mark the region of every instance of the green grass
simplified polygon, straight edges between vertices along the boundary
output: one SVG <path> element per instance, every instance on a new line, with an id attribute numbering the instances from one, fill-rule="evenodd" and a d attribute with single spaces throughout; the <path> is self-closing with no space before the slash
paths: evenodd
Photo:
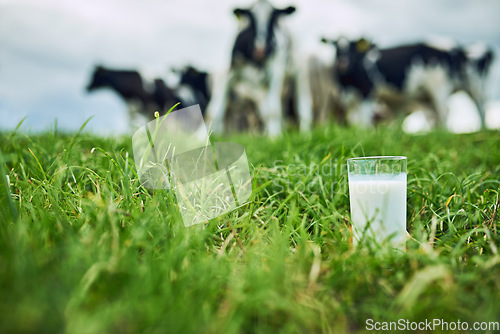
<path id="1" fill-rule="evenodd" d="M 500 220 L 499 203 L 500 169 L 500 132 L 491 131 L 460 135 L 437 131 L 425 135 L 411 136 L 390 128 L 371 130 L 349 129 L 331 126 L 306 134 L 290 133 L 274 140 L 262 137 L 238 136 L 216 139 L 243 143 L 254 174 L 254 193 L 249 204 L 205 224 L 185 228 L 175 207 L 175 198 L 167 191 L 148 191 L 140 186 L 135 172 L 130 138 L 101 138 L 86 134 L 62 134 L 55 131 L 28 136 L 17 132 L 0 134 L 0 333 L 71 333 L 365 333 L 365 320 L 384 321 L 438 319 L 449 321 L 500 321 Z M 353 250 L 349 243 L 349 206 L 346 167 L 346 158 L 369 155 L 406 155 L 408 159 L 408 230 L 412 237 L 404 254 L 366 246 Z M 9 174 L 10 186 L 5 183 L 4 174 Z"/>

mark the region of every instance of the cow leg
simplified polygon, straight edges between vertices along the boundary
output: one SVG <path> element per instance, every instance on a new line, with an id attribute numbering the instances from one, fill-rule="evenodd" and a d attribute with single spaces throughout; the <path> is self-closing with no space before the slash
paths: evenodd
<path id="1" fill-rule="evenodd" d="M 213 92 L 212 97 L 207 107 L 205 118 L 205 122 L 208 126 L 210 131 L 218 132 L 222 132 L 225 130 L 224 125 L 224 119 L 227 107 L 227 103 L 229 92 L 230 83 L 232 80 L 232 75 L 230 75 L 225 77 L 221 76 L 221 78 L 214 78 L 213 87 Z"/>
<path id="2" fill-rule="evenodd" d="M 433 107 L 437 114 L 437 118 L 436 116 L 438 126 L 445 126 L 447 120 L 448 114 L 448 110 L 447 101 L 451 94 L 451 89 L 449 85 L 444 84 L 436 87 L 428 89 L 428 93 L 431 99 Z"/>
<path id="3" fill-rule="evenodd" d="M 476 94 L 472 93 L 474 92 L 469 92 L 469 95 L 474 102 L 477 108 L 479 115 L 481 124 L 481 128 L 484 129 L 486 128 L 486 117 L 485 102 L 486 100 L 484 96 L 485 95 L 480 92 Z"/>
<path id="4" fill-rule="evenodd" d="M 375 112 L 376 100 L 372 97 L 364 97 L 360 96 L 357 92 L 350 90 L 345 90 L 341 95 L 342 106 L 346 111 L 346 118 L 349 124 L 358 126 L 363 127 L 370 127 L 373 125 L 375 117 Z"/>
<path id="5" fill-rule="evenodd" d="M 452 90 L 452 84 L 449 73 L 446 68 L 439 64 L 429 65 L 425 66 L 420 63 L 415 63 L 412 67 L 408 75 L 406 89 L 406 93 L 411 97 L 421 97 L 422 93 L 429 98 L 432 106 L 436 114 L 437 126 L 444 126 L 446 122 L 448 114 L 447 102 Z"/>
<path id="6" fill-rule="evenodd" d="M 129 116 L 129 126 L 131 130 L 135 131 L 140 127 L 144 125 L 150 120 L 145 114 L 146 111 L 144 105 L 141 101 L 137 100 L 131 100 L 127 102 L 127 108 Z"/>
<path id="7" fill-rule="evenodd" d="M 312 124 L 312 102 L 310 86 L 309 78 L 307 68 L 307 61 L 299 61 L 297 68 L 296 74 L 294 76 L 296 83 L 295 87 L 297 87 L 297 106 L 299 121 L 300 131 L 310 131 Z"/>
<path id="8" fill-rule="evenodd" d="M 484 129 L 486 128 L 486 113 L 485 104 L 486 103 L 482 102 L 475 101 L 479 113 L 481 124 L 481 128 Z"/>
<path id="9" fill-rule="evenodd" d="M 309 82 L 310 94 L 312 98 L 313 122 L 316 124 L 324 124 L 330 119 L 328 118 L 330 95 L 330 89 L 333 85 L 330 85 L 329 76 L 330 72 L 327 66 L 322 63 L 317 57 L 311 56 L 308 60 L 308 66 L 307 71 Z"/>
<path id="10" fill-rule="evenodd" d="M 478 110 L 481 123 L 481 127 L 484 129 L 486 126 L 485 114 L 486 114 L 485 110 L 486 98 L 486 78 L 476 73 L 470 69 L 468 77 L 468 86 L 466 90 L 469 95 L 474 102 Z"/>
<path id="11" fill-rule="evenodd" d="M 265 131 L 268 135 L 273 136 L 279 135 L 282 130 L 282 116 L 280 96 L 276 97 L 269 92 L 266 98 L 262 100 L 258 101 L 258 107 L 257 109 L 259 117 L 263 122 Z"/>
<path id="12" fill-rule="evenodd" d="M 262 119 L 267 133 L 271 136 L 275 136 L 281 133 L 282 129 L 282 120 L 283 116 L 281 96 L 285 78 L 285 70 L 286 64 L 284 55 L 278 54 L 270 61 L 269 68 L 269 88 L 267 94 L 266 99 L 260 101 L 258 110 L 260 118 Z"/>
<path id="13" fill-rule="evenodd" d="M 370 127 L 374 124 L 375 118 L 376 103 L 375 99 L 371 98 L 365 98 L 362 102 L 359 109 L 359 124 L 363 127 Z"/>

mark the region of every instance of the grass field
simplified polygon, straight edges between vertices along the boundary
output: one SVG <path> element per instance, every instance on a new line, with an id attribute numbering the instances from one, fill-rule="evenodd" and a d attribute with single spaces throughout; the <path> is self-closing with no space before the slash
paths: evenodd
<path id="1" fill-rule="evenodd" d="M 140 186 L 135 173 L 130 138 L 101 138 L 86 134 L 64 134 L 53 130 L 33 136 L 11 131 L 0 135 L 0 333 L 7 333 L 311 333 L 365 333 L 368 318 L 379 322 L 403 319 L 413 322 L 437 319 L 449 322 L 467 322 L 470 328 L 474 322 L 500 322 L 500 215 L 498 211 L 500 190 L 500 131 L 491 131 L 460 135 L 437 131 L 413 137 L 393 128 L 366 130 L 329 126 L 308 134 L 290 133 L 274 140 L 262 137 L 236 136 L 215 140 L 239 142 L 244 146 L 254 175 L 254 191 L 249 204 L 205 224 L 187 228 L 183 225 L 172 194 L 166 191 L 148 191 Z M 408 159 L 407 228 L 412 237 L 404 254 L 366 246 L 353 250 L 349 243 L 349 205 L 346 168 L 346 158 L 370 155 L 406 155 Z"/>

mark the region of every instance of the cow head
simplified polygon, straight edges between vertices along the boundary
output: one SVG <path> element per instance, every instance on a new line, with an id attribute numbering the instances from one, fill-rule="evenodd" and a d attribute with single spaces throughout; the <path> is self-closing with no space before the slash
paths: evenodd
<path id="1" fill-rule="evenodd" d="M 107 75 L 109 71 L 105 68 L 103 66 L 97 65 L 94 70 L 91 81 L 90 82 L 86 89 L 89 92 L 96 89 L 103 87 L 107 85 Z"/>
<path id="2" fill-rule="evenodd" d="M 236 56 L 242 56 L 247 59 L 257 63 L 262 64 L 267 57 L 272 54 L 276 45 L 275 31 L 280 17 L 294 13 L 296 9 L 292 6 L 281 9 L 274 8 L 270 3 L 265 0 L 258 0 L 254 5 L 247 9 L 235 8 L 234 13 L 238 18 L 247 18 L 248 24 L 238 37 L 233 54 L 236 52 Z"/>
<path id="3" fill-rule="evenodd" d="M 469 66 L 481 76 L 487 75 L 490 69 L 492 63 L 494 59 L 494 54 L 492 49 L 483 43 L 476 43 L 466 48 L 465 50 L 468 61 Z"/>
<path id="4" fill-rule="evenodd" d="M 345 74 L 357 71 L 360 67 L 365 66 L 367 60 L 369 60 L 375 56 L 376 48 L 375 44 L 365 38 L 361 38 L 357 40 L 350 40 L 342 36 L 341 38 L 334 40 L 322 38 L 321 42 L 333 45 L 335 47 L 336 51 L 335 71 L 340 74 Z"/>
<path id="5" fill-rule="evenodd" d="M 201 86 L 205 86 L 207 81 L 208 73 L 203 71 L 201 71 L 196 68 L 192 66 L 186 66 L 186 67 L 182 69 L 178 72 L 180 76 L 180 82 L 181 84 L 185 84 L 201 89 Z"/>

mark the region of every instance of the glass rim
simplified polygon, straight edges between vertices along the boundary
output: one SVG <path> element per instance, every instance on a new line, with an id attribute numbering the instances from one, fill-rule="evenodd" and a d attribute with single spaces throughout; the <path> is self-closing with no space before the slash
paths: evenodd
<path id="1" fill-rule="evenodd" d="M 350 161 L 371 160 L 407 160 L 407 157 L 405 156 L 369 156 L 367 157 L 356 157 L 347 159 L 348 163 Z"/>

